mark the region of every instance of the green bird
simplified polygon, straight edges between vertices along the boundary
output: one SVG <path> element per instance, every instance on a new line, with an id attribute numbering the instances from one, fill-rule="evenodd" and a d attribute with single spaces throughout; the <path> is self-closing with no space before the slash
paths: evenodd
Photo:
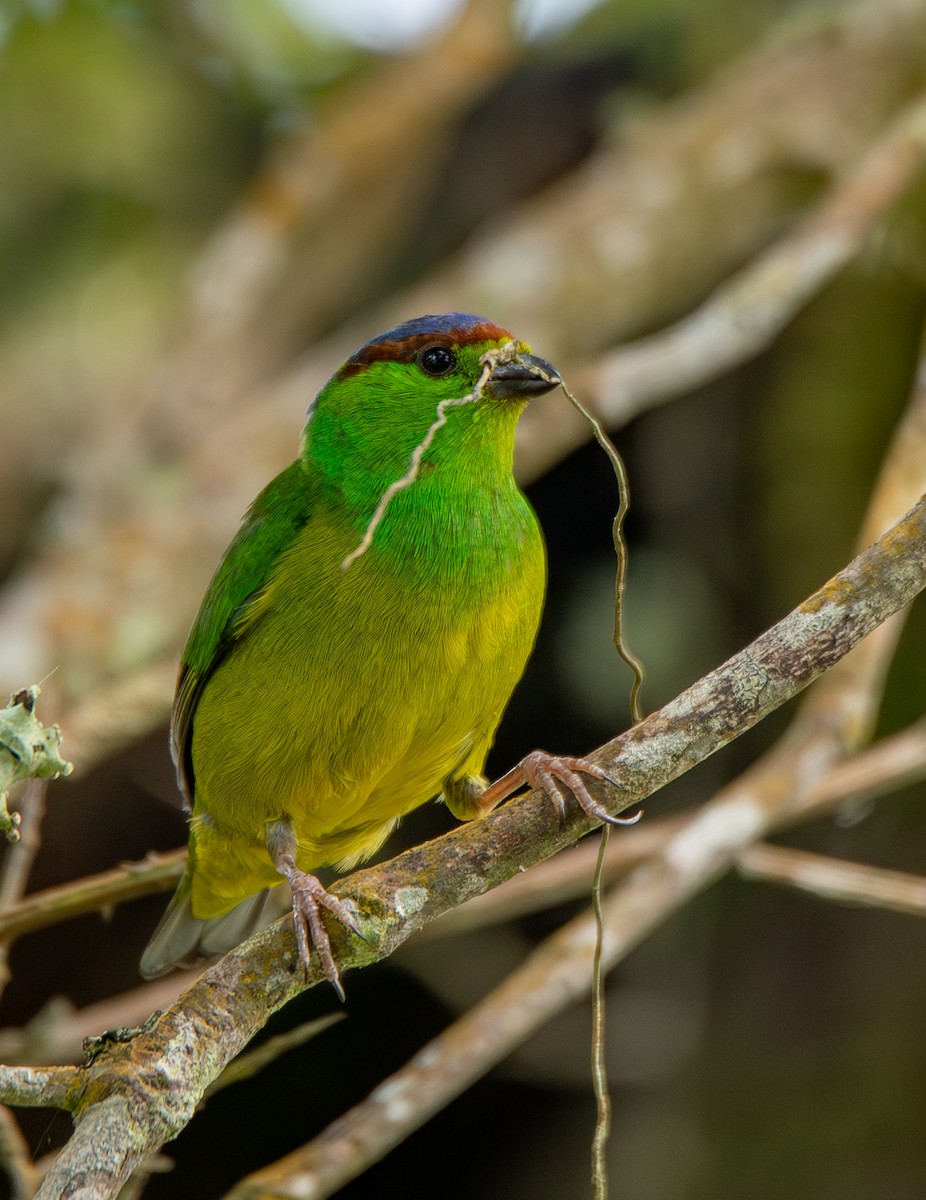
<path id="1" fill-rule="evenodd" d="M 593 763 L 534 752 L 491 787 L 481 773 L 499 721 L 535 641 L 545 588 L 545 552 L 537 519 L 512 477 L 515 424 L 528 401 L 560 384 L 559 374 L 506 330 L 479 316 L 449 312 L 408 321 L 364 344 L 327 382 L 310 408 L 299 457 L 259 493 L 212 579 L 183 653 L 170 736 L 180 786 L 191 815 L 187 870 L 141 961 L 145 977 L 227 951 L 269 918 L 268 891 L 287 879 L 300 954 L 306 966 L 313 947 L 326 976 L 343 996 L 321 909 L 357 931 L 352 906 L 330 894 L 310 872 L 327 864 L 346 871 L 375 853 L 403 815 L 438 795 L 464 821 L 485 813 L 524 783 L 543 787 L 564 812 L 563 783 L 590 814 L 608 820 L 581 777 L 607 778 Z"/>

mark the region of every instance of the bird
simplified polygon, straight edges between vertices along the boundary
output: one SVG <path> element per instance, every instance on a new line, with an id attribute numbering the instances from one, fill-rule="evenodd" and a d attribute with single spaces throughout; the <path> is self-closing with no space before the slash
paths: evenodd
<path id="1" fill-rule="evenodd" d="M 224 953 L 277 914 L 273 888 L 288 881 L 299 956 L 308 971 L 313 953 L 341 999 L 344 994 L 322 913 L 360 934 L 356 910 L 324 887 L 313 872 L 326 865 L 343 872 L 374 855 L 403 816 L 437 796 L 463 821 L 482 815 L 524 784 L 543 788 L 564 814 L 564 786 L 590 815 L 614 822 L 588 792 L 584 777 L 609 778 L 588 760 L 534 751 L 492 786 L 482 772 L 498 725 L 535 642 L 546 584 L 546 555 L 538 520 L 512 475 L 515 428 L 526 403 L 563 382 L 556 369 L 503 327 L 479 315 L 453 312 L 412 318 L 373 338 L 348 358 L 322 388 L 309 408 L 298 457 L 256 497 L 212 578 L 182 655 L 171 724 L 171 750 L 189 819 L 189 853 L 184 875 L 140 962 L 147 978 Z"/>

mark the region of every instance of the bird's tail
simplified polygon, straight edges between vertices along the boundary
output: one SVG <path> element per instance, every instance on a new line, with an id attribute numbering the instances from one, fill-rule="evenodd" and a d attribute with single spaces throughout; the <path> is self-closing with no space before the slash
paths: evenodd
<path id="1" fill-rule="evenodd" d="M 191 967 L 226 953 L 250 935 L 282 915 L 286 910 L 285 900 L 287 889 L 278 887 L 265 889 L 246 899 L 224 914 L 208 919 L 196 919 L 191 912 L 191 878 L 187 873 L 181 880 L 141 959 L 140 972 L 145 979 L 157 978 L 175 967 Z"/>

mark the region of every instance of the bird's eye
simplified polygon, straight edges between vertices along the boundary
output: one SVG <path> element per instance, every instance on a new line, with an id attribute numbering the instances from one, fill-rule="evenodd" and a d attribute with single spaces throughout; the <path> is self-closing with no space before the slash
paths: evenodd
<path id="1" fill-rule="evenodd" d="M 423 349 L 419 354 L 418 359 L 419 365 L 426 374 L 437 377 L 446 374 L 454 365 L 454 356 L 448 348 L 442 345 L 433 345 Z"/>

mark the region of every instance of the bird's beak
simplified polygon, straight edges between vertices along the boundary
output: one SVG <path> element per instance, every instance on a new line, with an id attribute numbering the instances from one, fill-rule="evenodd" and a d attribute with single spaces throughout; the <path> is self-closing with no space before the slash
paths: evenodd
<path id="1" fill-rule="evenodd" d="M 486 384 L 486 390 L 493 398 L 504 399 L 529 399 L 549 392 L 561 383 L 561 376 L 550 363 L 536 356 L 526 353 L 520 353 L 509 361 L 500 363 L 492 371 Z"/>

